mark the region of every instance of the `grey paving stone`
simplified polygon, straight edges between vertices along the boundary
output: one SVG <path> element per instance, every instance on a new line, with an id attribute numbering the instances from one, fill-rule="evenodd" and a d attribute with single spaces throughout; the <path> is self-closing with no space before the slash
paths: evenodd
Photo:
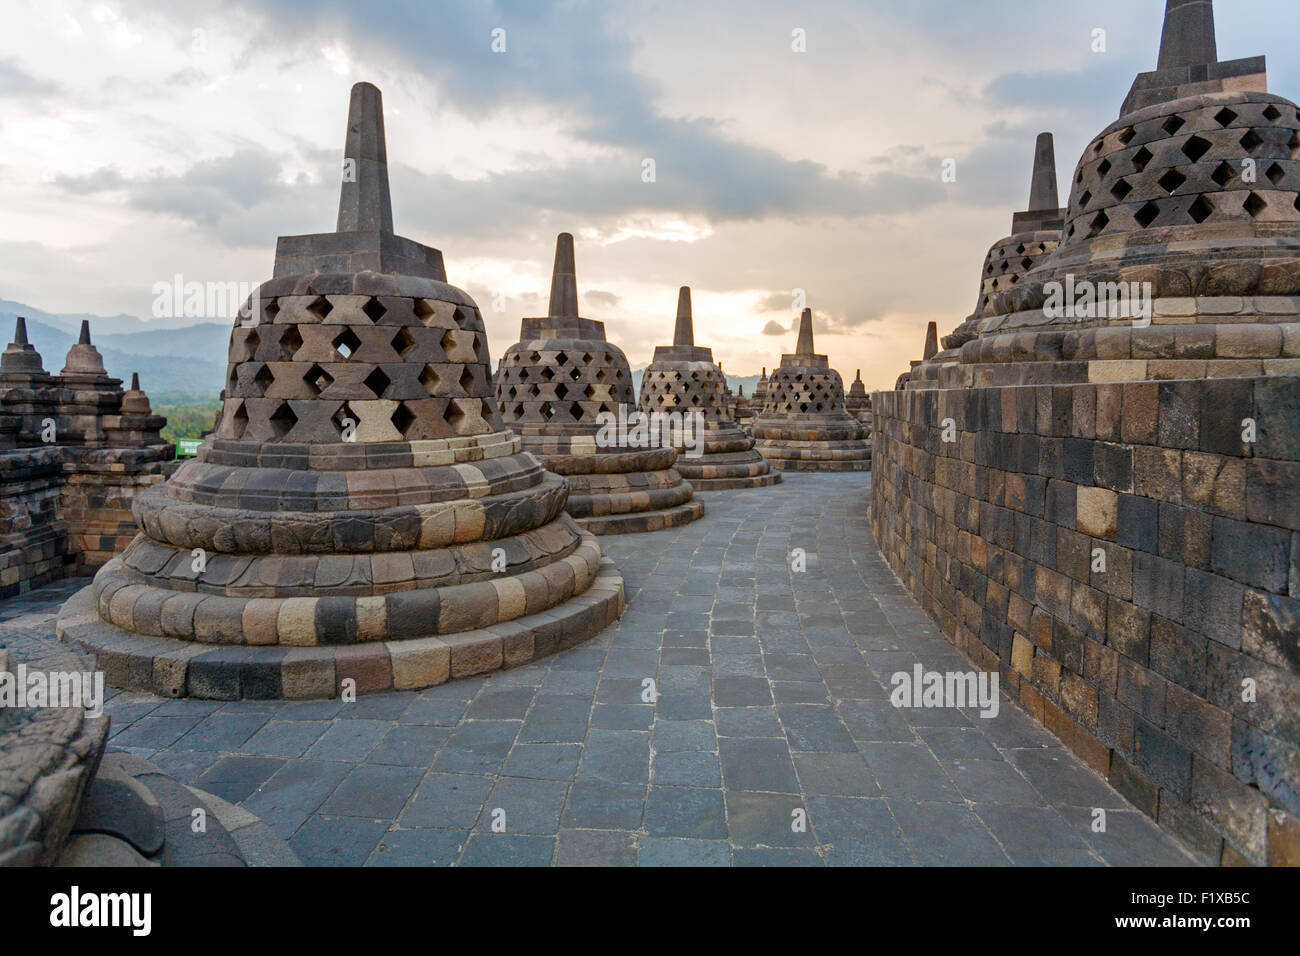
<path id="1" fill-rule="evenodd" d="M 882 800 L 824 796 L 812 796 L 807 800 L 811 823 L 828 865 L 849 866 L 910 865 L 913 857 L 886 802 Z"/>
<path id="2" fill-rule="evenodd" d="M 578 773 L 579 779 L 596 780 L 614 783 L 646 783 L 649 779 L 650 751 L 650 735 L 646 733 L 592 730 L 587 738 Z"/>
<path id="3" fill-rule="evenodd" d="M 650 704 L 597 703 L 592 710 L 591 729 L 645 731 L 650 729 L 655 715 L 655 707 Z"/>
<path id="4" fill-rule="evenodd" d="M 1098 820 L 1091 808 L 1075 807 L 1064 807 L 1060 811 L 1062 817 L 1075 832 L 1080 833 L 1097 854 L 1110 866 L 1166 866 L 1183 867 L 1198 866 L 1196 860 L 1147 816 L 1138 811 L 1105 810 L 1104 830 L 1099 831 L 1094 828 Z"/>
<path id="5" fill-rule="evenodd" d="M 784 739 L 760 738 L 731 738 L 723 737 L 719 742 L 724 781 L 728 789 L 790 793 L 798 793 L 798 785 L 789 749 Z"/>
<path id="6" fill-rule="evenodd" d="M 653 767 L 653 783 L 659 786 L 721 787 L 721 775 L 718 755 L 708 752 L 669 752 L 655 755 Z"/>
<path id="7" fill-rule="evenodd" d="M 424 775 L 398 819 L 399 826 L 411 828 L 433 828 L 459 830 L 469 830 L 475 826 L 494 785 L 494 776 L 430 772 Z"/>
<path id="8" fill-rule="evenodd" d="M 730 865 L 730 849 L 726 843 L 689 839 L 672 839 L 656 837 L 646 837 L 641 842 L 639 866 L 668 867 L 724 867 Z"/>
<path id="9" fill-rule="evenodd" d="M 922 745 L 902 743 L 862 743 L 860 749 L 886 797 L 916 800 L 954 802 L 962 799 L 934 755 Z"/>
<path id="10" fill-rule="evenodd" d="M 1070 827 L 1056 810 L 1043 807 L 1015 807 L 977 804 L 972 808 L 997 839 L 1015 864 L 1032 866 L 1071 865 L 1100 865 L 1100 860 L 1092 851 L 1075 827 Z"/>
<path id="11" fill-rule="evenodd" d="M 730 840 L 734 847 L 812 847 L 817 844 L 810 824 L 802 833 L 795 829 L 796 820 L 795 811 L 801 811 L 807 819 L 807 806 L 798 795 L 747 792 L 728 788 L 724 794 Z"/>
<path id="12" fill-rule="evenodd" d="M 161 717 L 147 716 L 141 717 L 120 731 L 111 734 L 110 740 L 115 746 L 161 750 L 172 746 L 195 727 L 201 718 L 198 714 L 184 717 Z"/>
<path id="13" fill-rule="evenodd" d="M 420 696 L 415 698 L 398 719 L 400 724 L 441 726 L 454 727 L 459 723 L 468 705 L 464 701 L 435 699 Z"/>
<path id="14" fill-rule="evenodd" d="M 554 837 L 534 836 L 505 833 L 490 833 L 476 832 L 471 835 L 460 860 L 460 866 L 523 867 L 541 867 L 552 865 L 555 853 L 556 841 Z"/>
<path id="15" fill-rule="evenodd" d="M 936 756 L 944 760 L 960 759 L 981 760 L 998 760 L 1002 757 L 977 727 L 938 728 L 927 727 L 918 729 L 919 735 Z"/>
<path id="16" fill-rule="evenodd" d="M 757 707 L 753 708 L 718 708 L 715 713 L 717 730 L 719 737 L 784 737 L 784 730 L 774 707 Z"/>
<path id="17" fill-rule="evenodd" d="M 778 705 L 778 713 L 786 730 L 791 751 L 857 753 L 857 746 L 835 712 L 830 707 L 802 704 L 798 705 Z"/>
<path id="18" fill-rule="evenodd" d="M 592 706 L 591 698 L 571 695 L 539 694 L 536 698 L 532 709 L 524 723 L 520 735 L 521 742 L 578 743 L 585 739 Z"/>
<path id="19" fill-rule="evenodd" d="M 512 750 L 501 773 L 508 776 L 552 780 L 572 780 L 576 775 L 583 748 L 578 744 L 532 744 L 518 743 Z"/>
<path id="20" fill-rule="evenodd" d="M 360 866 L 364 864 L 386 832 L 388 825 L 380 821 L 346 817 L 317 816 L 307 821 L 299 832 L 289 840 L 290 846 L 305 866 Z"/>
<path id="21" fill-rule="evenodd" d="M 376 819 L 396 819 L 422 777 L 421 772 L 414 768 L 362 765 L 354 767 L 321 807 L 321 814 L 341 816 L 355 816 Z"/>
<path id="22" fill-rule="evenodd" d="M 662 753 L 688 751 L 717 751 L 717 738 L 713 723 L 707 720 L 678 721 L 674 720 L 655 720 L 652 739 L 655 752 Z"/>
<path id="23" fill-rule="evenodd" d="M 391 725 L 386 734 L 366 755 L 366 762 L 373 763 L 428 768 L 436 754 L 451 736 L 451 729 L 440 727 Z"/>
<path id="24" fill-rule="evenodd" d="M 880 797 L 880 789 L 863 757 L 856 750 L 851 753 L 795 753 L 793 757 L 797 773 L 803 792 L 807 794 L 870 797 Z"/>
<path id="25" fill-rule="evenodd" d="M 464 722 L 456 728 L 435 759 L 433 769 L 439 771 L 469 773 L 498 773 L 522 725 L 517 721 L 484 721 Z"/>
<path id="26" fill-rule="evenodd" d="M 429 867 L 453 865 L 459 857 L 470 835 L 466 831 L 426 829 L 398 829 L 385 833 L 366 861 L 367 866 Z"/>
<path id="27" fill-rule="evenodd" d="M 1127 809 L 1127 803 L 1101 778 L 1064 750 L 1009 750 L 1006 755 L 1052 806 L 1096 807 L 1119 810 Z"/>
<path id="28" fill-rule="evenodd" d="M 310 759 L 339 761 L 354 763 L 363 761 L 366 756 L 387 733 L 393 724 L 387 721 L 366 719 L 333 722 L 308 750 L 305 755 Z"/>
<path id="29" fill-rule="evenodd" d="M 565 827 L 591 829 L 634 830 L 641 828 L 647 788 L 643 786 L 583 781 L 578 781 L 571 786 L 569 797 L 563 817 Z"/>
<path id="30" fill-rule="evenodd" d="M 229 802 L 239 804 L 252 794 L 286 763 L 280 758 L 245 756 L 223 756 L 213 764 L 194 781 L 196 786 Z"/>
<path id="31" fill-rule="evenodd" d="M 804 848 L 738 848 L 733 851 L 733 865 L 740 867 L 810 867 L 823 866 L 825 861 L 813 850 Z"/>
<path id="32" fill-rule="evenodd" d="M 636 866 L 638 850 L 636 835 L 627 831 L 611 830 L 580 830 L 564 829 L 558 834 L 556 865 L 564 866 Z"/>
<path id="33" fill-rule="evenodd" d="M 272 756 L 301 757 L 307 750 L 330 726 L 327 722 L 318 720 L 296 721 L 271 720 L 240 746 L 239 750 L 244 753 Z"/>
<path id="34" fill-rule="evenodd" d="M 489 684 L 470 703 L 465 715 L 467 719 L 524 719 L 535 697 L 535 690 L 530 687 L 511 687 L 498 690 L 494 684 Z"/>
<path id="35" fill-rule="evenodd" d="M 969 760 L 941 761 L 942 765 L 965 799 L 972 802 L 1021 806 L 1039 806 L 1044 802 L 1042 797 L 1013 765 L 1000 758 L 996 760 Z"/>
<path id="36" fill-rule="evenodd" d="M 249 796 L 242 805 L 272 827 L 280 837 L 286 839 L 294 834 L 317 809 L 349 773 L 349 765 L 303 760 L 288 760 Z"/>
<path id="37" fill-rule="evenodd" d="M 647 833 L 655 836 L 692 837 L 708 839 L 727 839 L 728 833 L 724 796 L 720 789 L 690 789 L 678 787 L 651 786 L 646 804 L 644 826 Z"/>
<path id="38" fill-rule="evenodd" d="M 925 803 L 898 800 L 888 802 L 918 864 L 930 866 L 974 866 L 1009 865 L 1010 861 L 986 827 L 965 805 L 946 803 Z"/>
<path id="39" fill-rule="evenodd" d="M 497 819 L 503 820 L 505 832 L 542 835 L 557 834 L 563 809 L 566 803 L 569 786 L 566 782 L 518 778 L 500 777 L 497 781 L 485 805 L 478 824 L 478 830 L 491 830 Z M 503 812 L 503 816 L 497 814 L 498 809 Z"/>

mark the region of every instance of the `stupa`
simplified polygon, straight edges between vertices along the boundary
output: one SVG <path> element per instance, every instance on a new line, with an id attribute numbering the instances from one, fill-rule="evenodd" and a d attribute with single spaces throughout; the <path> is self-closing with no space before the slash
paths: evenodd
<path id="1" fill-rule="evenodd" d="M 1300 675 L 1294 646 L 1300 611 L 1300 510 L 1300 127 L 1300 107 L 1267 91 L 1263 57 L 1219 62 L 1211 0 L 1167 0 L 1157 70 L 1138 76 L 1117 119 L 1090 141 L 1076 167 L 1058 248 L 1040 254 L 1015 283 L 989 289 L 976 321 L 959 326 L 959 340 L 914 371 L 905 390 L 875 394 L 876 458 L 872 484 L 872 525 L 883 556 L 944 633 L 982 669 L 999 671 L 1010 693 L 1113 786 L 1208 863 L 1294 865 L 1300 854 Z"/>
<path id="2" fill-rule="evenodd" d="M 783 355 L 780 366 L 774 370 L 768 382 L 764 408 L 751 426 L 758 450 L 776 468 L 783 471 L 869 471 L 871 466 L 871 447 L 867 430 L 859 420 L 845 411 L 843 383 L 839 373 L 829 367 L 827 355 L 814 353 L 811 309 L 805 308 L 800 317 L 796 353 Z"/>
<path id="3" fill-rule="evenodd" d="M 778 483 L 782 478 L 754 448 L 755 441 L 739 427 L 727 400 L 723 371 L 713 361 L 711 349 L 695 345 L 690 288 L 683 285 L 679 291 L 673 345 L 656 347 L 652 362 L 643 373 L 639 407 L 647 413 L 661 412 L 700 413 L 703 425 L 702 453 L 695 458 L 687 448 L 680 448 L 676 468 L 699 491 L 762 487 Z"/>
<path id="4" fill-rule="evenodd" d="M 522 663 L 586 639 L 622 613 L 623 583 L 594 538 L 563 513 L 568 488 L 562 478 L 547 473 L 503 426 L 493 406 L 486 339 L 480 310 L 466 293 L 447 284 L 440 251 L 393 233 L 380 90 L 366 82 L 352 87 L 337 231 L 279 238 L 273 277 L 259 287 L 231 335 L 226 397 L 218 429 L 167 483 L 135 499 L 141 535 L 66 604 L 58 618 L 59 636 L 95 654 L 111 685 L 164 694 L 226 699 L 333 697 L 341 692 L 415 688 Z"/>
<path id="5" fill-rule="evenodd" d="M 990 300 L 994 295 L 1014 289 L 1044 257 L 1056 251 L 1060 244 L 1067 210 L 1059 207 L 1053 134 L 1044 131 L 1037 138 L 1032 168 L 1028 210 L 1013 213 L 1011 234 L 993 244 L 985 257 L 976 306 L 971 315 L 943 340 L 944 351 L 940 352 L 931 338 L 937 328 L 936 323 L 929 323 L 922 362 L 913 362 L 911 370 L 898 387 L 918 375 L 917 368 L 926 362 L 916 381 L 925 382 L 938 373 L 939 366 L 958 361 L 960 347 L 980 335 L 983 320 L 990 316 Z"/>
<path id="6" fill-rule="evenodd" d="M 845 399 L 845 408 L 850 414 L 859 419 L 869 430 L 871 423 L 871 403 L 865 389 L 865 385 L 861 378 L 860 368 L 855 372 L 855 379 L 851 384 Z"/>
<path id="7" fill-rule="evenodd" d="M 756 384 L 751 397 L 751 403 L 755 410 L 756 414 L 761 412 L 766 400 L 766 396 L 768 385 L 768 379 L 766 367 L 762 367 L 760 379 Z"/>
<path id="8" fill-rule="evenodd" d="M 546 468 L 567 478 L 569 489 L 567 509 L 583 528 L 598 534 L 653 531 L 688 523 L 703 515 L 703 503 L 693 499 L 692 486 L 674 466 L 679 456 L 673 447 L 641 447 L 632 443 L 641 439 L 628 431 L 624 442 L 606 423 L 636 413 L 630 368 L 622 349 L 607 341 L 603 322 L 579 316 L 573 241 L 571 233 L 561 233 L 557 238 L 548 316 L 521 320 L 521 340 L 510 347 L 502 358 L 496 374 L 497 410 L 507 426 L 523 438 L 523 448 L 537 455 Z"/>

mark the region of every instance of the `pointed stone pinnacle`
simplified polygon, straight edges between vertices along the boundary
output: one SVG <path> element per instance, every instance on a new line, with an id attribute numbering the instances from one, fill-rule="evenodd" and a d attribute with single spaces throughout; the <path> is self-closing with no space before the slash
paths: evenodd
<path id="1" fill-rule="evenodd" d="M 928 323 L 923 355 L 923 360 L 927 361 L 937 354 L 938 350 L 937 324 L 934 320 Z"/>
<path id="2" fill-rule="evenodd" d="M 691 296 L 690 287 L 682 286 L 679 291 L 673 346 L 694 346 Z"/>
<path id="3" fill-rule="evenodd" d="M 1036 143 L 1028 211 L 1057 210 L 1059 205 L 1053 134 L 1049 132 L 1043 132 L 1038 135 Z"/>
<path id="4" fill-rule="evenodd" d="M 554 318 L 575 318 L 579 316 L 573 236 L 568 232 L 559 234 L 557 238 L 549 305 L 548 316 Z"/>
<path id="5" fill-rule="evenodd" d="M 1212 0 L 1167 0 L 1157 70 L 1218 63 L 1213 4 Z"/>
<path id="6" fill-rule="evenodd" d="M 78 344 L 83 345 L 91 345 L 89 320 L 83 319 L 81 326 Z"/>
<path id="7" fill-rule="evenodd" d="M 360 82 L 352 87 L 351 94 L 337 225 L 337 232 L 377 232 L 391 234 L 393 230 L 392 209 L 387 166 L 382 100 L 380 90 L 370 83 Z"/>
<path id="8" fill-rule="evenodd" d="M 25 317 L 19 316 L 16 320 L 14 344 L 20 346 L 29 344 L 27 333 Z"/>
<path id="9" fill-rule="evenodd" d="M 857 369 L 855 375 L 855 382 L 860 382 L 861 380 L 860 369 Z"/>
<path id="10" fill-rule="evenodd" d="M 140 389 L 138 372 L 133 372 L 132 375 L 130 390 L 135 391 L 139 391 Z"/>
<path id="11" fill-rule="evenodd" d="M 798 336 L 795 355 L 814 355 L 814 343 L 812 325 L 812 314 L 810 308 L 806 308 L 802 311 L 799 323 Z"/>

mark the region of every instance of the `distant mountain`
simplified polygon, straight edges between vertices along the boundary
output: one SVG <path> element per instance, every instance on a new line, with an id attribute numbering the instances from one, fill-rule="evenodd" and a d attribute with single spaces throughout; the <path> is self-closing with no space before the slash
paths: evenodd
<path id="1" fill-rule="evenodd" d="M 164 327 L 173 323 L 160 319 L 157 326 L 131 316 L 56 315 L 19 303 L 0 299 L 0 341 L 11 342 L 16 316 L 26 316 L 29 340 L 42 357 L 45 369 L 55 375 L 62 369 L 68 349 L 77 341 L 82 319 L 90 319 L 91 340 L 103 357 L 107 372 L 129 384 L 132 372 L 139 372 L 142 387 L 155 404 L 214 400 L 224 386 L 230 329 L 226 323 L 202 323 L 179 327 Z"/>

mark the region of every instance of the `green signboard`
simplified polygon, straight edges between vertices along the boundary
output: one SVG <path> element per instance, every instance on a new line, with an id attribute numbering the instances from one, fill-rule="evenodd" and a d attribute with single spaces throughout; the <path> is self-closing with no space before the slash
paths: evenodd
<path id="1" fill-rule="evenodd" d="M 176 451 L 176 458 L 194 457 L 203 441 L 203 439 L 189 438 L 182 438 L 177 440 Z"/>

